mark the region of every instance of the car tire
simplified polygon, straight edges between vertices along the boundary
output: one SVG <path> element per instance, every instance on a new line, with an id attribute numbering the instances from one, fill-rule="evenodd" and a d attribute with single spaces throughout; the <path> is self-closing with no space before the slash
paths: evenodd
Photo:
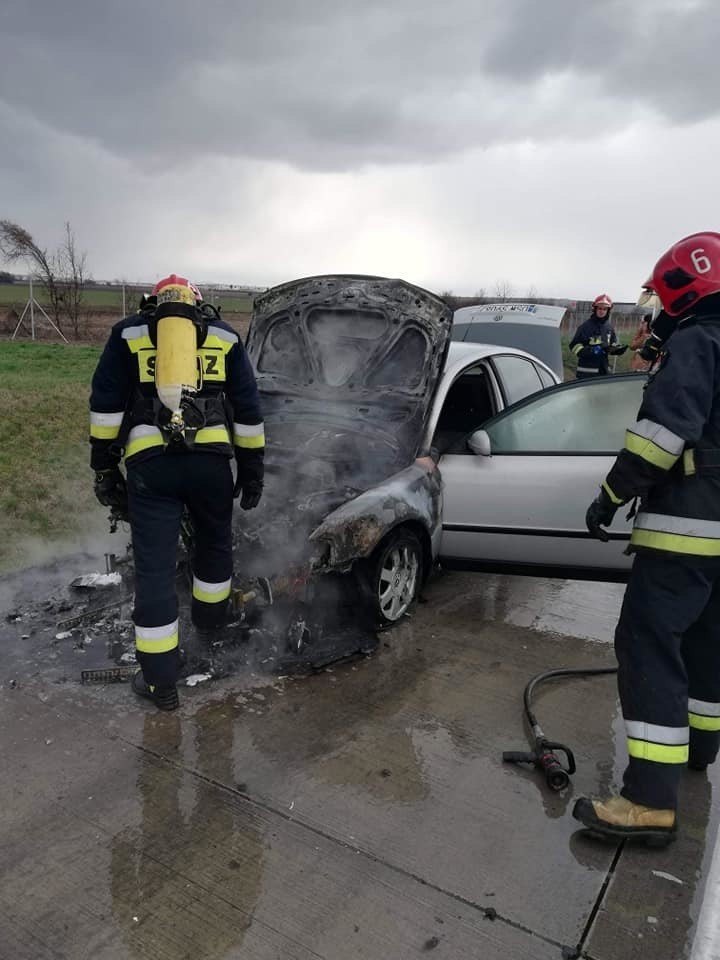
<path id="1" fill-rule="evenodd" d="M 370 604 L 376 626 L 383 627 L 395 623 L 407 613 L 418 594 L 423 575 L 423 551 L 419 538 L 410 529 L 402 529 L 393 532 L 381 542 L 369 559 L 364 562 L 361 572 L 363 593 Z"/>

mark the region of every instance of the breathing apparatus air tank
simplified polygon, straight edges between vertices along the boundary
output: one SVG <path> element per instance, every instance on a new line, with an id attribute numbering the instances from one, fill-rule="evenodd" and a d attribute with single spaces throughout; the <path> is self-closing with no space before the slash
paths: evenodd
<path id="1" fill-rule="evenodd" d="M 198 385 L 197 353 L 198 335 L 196 304 L 196 295 L 186 279 L 172 276 L 156 285 L 157 305 L 155 314 L 156 324 L 156 349 L 155 384 L 159 400 L 171 413 L 169 426 L 173 432 L 183 436 L 185 428 L 184 402 L 197 393 Z"/>

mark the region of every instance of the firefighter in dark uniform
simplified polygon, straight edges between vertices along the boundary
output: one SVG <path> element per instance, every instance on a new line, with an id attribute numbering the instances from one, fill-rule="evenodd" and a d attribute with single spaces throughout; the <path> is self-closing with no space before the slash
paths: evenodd
<path id="1" fill-rule="evenodd" d="M 715 760 L 720 744 L 720 233 L 699 233 L 679 241 L 659 259 L 645 288 L 658 296 L 662 310 L 652 324 L 655 355 L 663 358 L 645 391 L 636 423 L 627 430 L 625 444 L 586 515 L 588 530 L 603 540 L 617 508 L 639 497 L 630 548 L 636 555 L 615 634 L 619 691 L 629 757 L 620 794 L 603 800 L 578 799 L 572 814 L 595 833 L 617 837 L 637 836 L 660 846 L 675 836 L 678 784 L 685 767 L 702 771 Z M 670 336 L 663 344 L 654 331 L 662 330 Z"/>
<path id="2" fill-rule="evenodd" d="M 578 327 L 569 345 L 569 349 L 577 357 L 576 379 L 587 379 L 607 375 L 609 371 L 608 356 L 623 354 L 627 347 L 618 343 L 617 335 L 610 322 L 610 314 L 613 304 L 611 298 L 606 294 L 599 294 L 593 302 L 591 316 Z"/>
<path id="3" fill-rule="evenodd" d="M 178 604 L 175 589 L 176 554 L 183 511 L 187 507 L 195 532 L 191 616 L 196 627 L 208 631 L 224 624 L 231 590 L 232 564 L 231 522 L 234 497 L 241 496 L 241 508 L 252 509 L 259 503 L 263 486 L 264 430 L 254 372 L 239 337 L 211 305 L 203 302 L 197 286 L 174 274 L 157 284 L 138 312 L 114 325 L 93 377 L 90 404 L 91 467 L 95 472 L 95 492 L 99 502 L 129 516 L 135 567 L 135 600 L 133 614 L 139 671 L 133 681 L 133 691 L 152 700 L 161 709 L 172 710 L 178 706 Z M 124 455 L 128 486 L 118 464 Z M 234 482 L 230 465 L 233 452 L 237 462 Z"/>

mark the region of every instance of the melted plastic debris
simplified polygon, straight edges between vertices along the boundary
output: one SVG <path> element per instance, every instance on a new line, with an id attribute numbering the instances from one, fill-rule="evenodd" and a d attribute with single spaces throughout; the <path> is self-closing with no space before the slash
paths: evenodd
<path id="1" fill-rule="evenodd" d="M 76 578 L 69 585 L 74 588 L 98 588 L 110 586 L 116 586 L 122 584 L 122 578 L 120 572 L 113 572 L 109 573 L 92 573 L 83 575 Z"/>
<path id="2" fill-rule="evenodd" d="M 190 687 L 193 687 L 202 682 L 212 679 L 212 675 L 208 673 L 203 673 L 201 674 L 193 674 L 187 677 L 185 681 L 186 685 Z"/>

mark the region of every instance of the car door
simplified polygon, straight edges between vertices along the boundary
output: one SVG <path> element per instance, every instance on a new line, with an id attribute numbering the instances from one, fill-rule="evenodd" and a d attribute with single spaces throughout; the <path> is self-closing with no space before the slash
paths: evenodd
<path id="1" fill-rule="evenodd" d="M 483 426 L 489 442 L 489 455 L 473 454 L 465 442 L 457 445 L 440 457 L 439 466 L 443 477 L 444 499 L 440 561 L 449 568 L 493 570 L 607 580 L 626 580 L 632 558 L 624 554 L 631 528 L 624 508 L 618 511 L 607 544 L 590 537 L 585 525 L 585 512 L 623 444 L 625 428 L 635 420 L 647 378 L 642 374 L 570 382 L 535 393 L 497 414 Z"/>

